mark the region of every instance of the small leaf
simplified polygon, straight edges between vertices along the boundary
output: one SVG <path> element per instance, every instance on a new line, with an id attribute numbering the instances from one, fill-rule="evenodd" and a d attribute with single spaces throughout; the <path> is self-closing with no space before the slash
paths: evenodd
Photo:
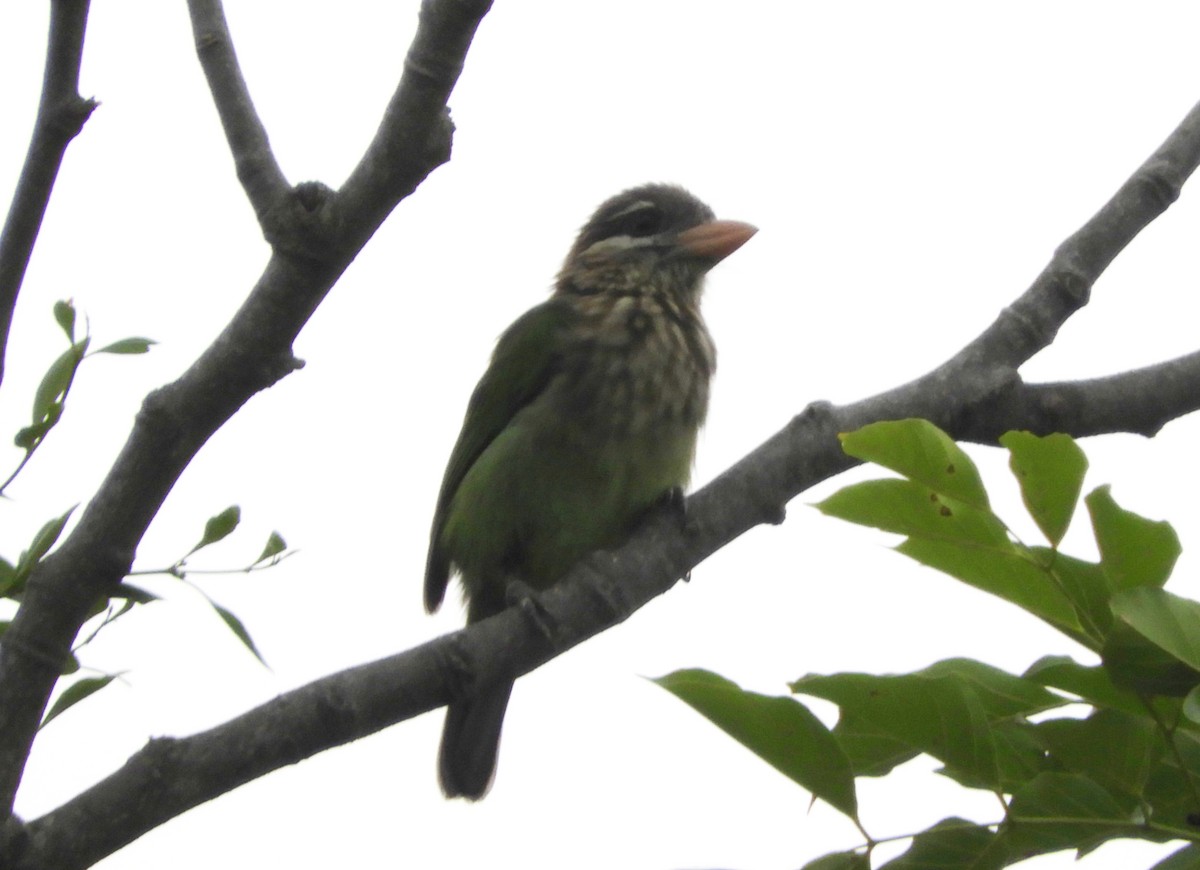
<path id="1" fill-rule="evenodd" d="M 110 594 L 110 598 L 115 599 L 122 599 L 135 604 L 147 604 L 161 599 L 161 597 L 149 591 L 130 583 L 127 581 L 123 581 L 118 585 L 116 590 Z"/>
<path id="2" fill-rule="evenodd" d="M 55 426 L 61 417 L 63 407 L 62 403 L 54 403 L 48 407 L 45 419 L 38 423 L 19 430 L 14 439 L 15 446 L 28 451 L 32 451 L 45 436 L 47 432 Z"/>
<path id="3" fill-rule="evenodd" d="M 939 495 L 922 482 L 892 478 L 867 481 L 848 485 L 815 506 L 824 513 L 847 521 L 879 528 L 888 532 L 939 541 L 959 543 L 973 547 L 983 546 L 1009 552 L 1013 549 L 1003 523 L 988 510 L 981 510 L 949 496 Z"/>
<path id="4" fill-rule="evenodd" d="M 973 870 L 998 870 L 1006 865 L 1006 850 L 996 848 L 997 835 L 986 826 L 960 818 L 947 818 L 914 837 L 911 846 L 903 855 L 881 866 L 878 870 L 946 870 L 950 868 L 969 868 Z"/>
<path id="5" fill-rule="evenodd" d="M 841 435 L 843 449 L 848 455 L 884 466 L 928 487 L 937 493 L 951 497 L 981 510 L 988 510 L 989 502 L 976 466 L 948 435 L 927 420 L 907 419 L 871 424 L 851 433 Z"/>
<path id="6" fill-rule="evenodd" d="M 1116 589 L 1129 589 L 1139 586 L 1161 587 L 1166 582 L 1181 551 L 1179 539 L 1173 528 L 1166 522 L 1149 520 L 1119 507 L 1112 498 L 1109 486 L 1101 486 L 1085 498 L 1090 513 L 1101 558 L 1101 564 Z"/>
<path id="7" fill-rule="evenodd" d="M 211 605 L 226 625 L 265 667 L 269 667 L 260 653 L 242 622 L 230 611 L 210 601 Z"/>
<path id="8" fill-rule="evenodd" d="M 278 532 L 273 531 L 270 535 L 266 544 L 261 554 L 251 565 L 256 565 L 269 559 L 285 551 L 287 546 L 286 542 Z"/>
<path id="9" fill-rule="evenodd" d="M 65 676 L 73 674 L 79 671 L 81 666 L 77 656 L 74 652 L 70 652 L 64 660 L 60 668 L 60 676 Z"/>
<path id="10" fill-rule="evenodd" d="M 0 557 L 0 598 L 7 597 L 16 584 L 17 580 L 15 567 L 8 561 Z"/>
<path id="11" fill-rule="evenodd" d="M 674 672 L 653 681 L 691 706 L 728 734 L 786 776 L 853 819 L 858 811 L 850 764 L 832 734 L 807 708 L 792 698 L 768 696 L 746 691 L 730 681 L 708 671 L 694 669 Z"/>
<path id="12" fill-rule="evenodd" d="M 1010 467 L 1019 482 L 1026 507 L 1049 542 L 1057 548 L 1068 528 L 1078 500 L 1088 463 L 1084 453 L 1070 436 L 1056 433 L 1041 438 L 1029 432 L 1013 431 L 1001 436 L 1000 441 L 1010 452 Z"/>
<path id="13" fill-rule="evenodd" d="M 46 554 L 53 546 L 62 532 L 69 518 L 77 506 L 70 507 L 63 515 L 45 523 L 36 535 L 28 550 L 22 554 L 15 569 L 15 574 L 11 584 L 21 588 L 34 567 Z"/>
<path id="14" fill-rule="evenodd" d="M 68 709 L 106 686 L 123 673 L 121 673 L 77 680 L 63 691 L 48 711 L 39 728 L 44 728 L 49 722 Z"/>
<path id="15" fill-rule="evenodd" d="M 130 337 L 110 344 L 98 349 L 93 353 L 126 354 L 143 354 L 148 352 L 150 346 L 158 343 L 153 340 L 140 337 Z"/>
<path id="16" fill-rule="evenodd" d="M 71 300 L 59 300 L 54 303 L 53 310 L 53 314 L 55 319 L 66 335 L 69 341 L 74 345 L 74 329 L 76 317 L 76 312 Z"/>
<path id="17" fill-rule="evenodd" d="M 189 551 L 188 556 L 204 547 L 208 546 L 221 540 L 234 531 L 240 521 L 240 509 L 238 505 L 233 505 L 212 517 L 206 523 L 204 533 L 200 542 Z"/>
<path id="18" fill-rule="evenodd" d="M 47 419 L 52 412 L 51 406 L 58 404 L 68 391 L 77 369 L 85 353 L 90 340 L 86 338 L 64 351 L 48 368 L 36 390 L 32 410 L 32 422 L 35 426 Z"/>

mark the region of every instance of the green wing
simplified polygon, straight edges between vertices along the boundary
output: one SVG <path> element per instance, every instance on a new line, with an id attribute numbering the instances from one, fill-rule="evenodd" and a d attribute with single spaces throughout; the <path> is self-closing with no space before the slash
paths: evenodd
<path id="1" fill-rule="evenodd" d="M 463 478 L 479 456 L 520 410 L 540 394 L 558 369 L 560 338 L 572 310 L 560 299 L 551 299 L 527 312 L 511 325 L 499 339 L 490 364 L 471 397 L 461 431 L 446 468 L 432 525 L 425 577 L 424 598 L 427 611 L 432 612 L 441 605 L 449 580 L 449 560 L 440 539 L 448 507 Z"/>

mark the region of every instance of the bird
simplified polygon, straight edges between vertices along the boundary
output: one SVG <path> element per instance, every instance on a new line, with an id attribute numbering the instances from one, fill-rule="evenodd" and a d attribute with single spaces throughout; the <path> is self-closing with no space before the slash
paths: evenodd
<path id="1" fill-rule="evenodd" d="M 699 311 L 704 275 L 758 232 L 754 225 L 717 219 L 710 208 L 682 187 L 654 182 L 629 189 L 606 200 L 581 229 L 558 274 L 549 298 L 522 315 L 499 337 L 489 365 L 470 398 L 460 434 L 449 457 L 434 512 L 424 582 L 424 605 L 431 614 L 440 607 L 453 572 L 460 576 L 469 625 L 505 610 L 511 589 L 545 590 L 590 552 L 618 546 L 653 506 L 681 495 L 690 477 L 698 432 L 705 419 L 716 360 L 714 345 Z M 444 796 L 478 800 L 488 792 L 494 777 L 502 725 L 513 683 L 482 684 L 448 706 L 438 757 L 438 777 Z"/>

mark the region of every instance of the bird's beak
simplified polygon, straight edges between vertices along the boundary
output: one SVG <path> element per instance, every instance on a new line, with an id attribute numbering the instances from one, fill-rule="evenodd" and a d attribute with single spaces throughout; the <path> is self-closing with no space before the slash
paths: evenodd
<path id="1" fill-rule="evenodd" d="M 733 253 L 744 244 L 758 231 L 756 226 L 743 222 L 727 220 L 717 220 L 693 227 L 680 233 L 676 239 L 677 246 L 695 257 L 711 261 L 714 265 Z"/>

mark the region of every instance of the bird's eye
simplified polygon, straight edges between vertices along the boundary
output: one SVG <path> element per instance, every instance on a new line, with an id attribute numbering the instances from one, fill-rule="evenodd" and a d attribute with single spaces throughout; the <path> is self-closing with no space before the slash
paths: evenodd
<path id="1" fill-rule="evenodd" d="M 654 207 L 644 207 L 625 216 L 621 228 L 631 236 L 636 237 L 643 237 L 653 235 L 661 231 L 663 222 L 663 216 L 660 210 Z"/>

